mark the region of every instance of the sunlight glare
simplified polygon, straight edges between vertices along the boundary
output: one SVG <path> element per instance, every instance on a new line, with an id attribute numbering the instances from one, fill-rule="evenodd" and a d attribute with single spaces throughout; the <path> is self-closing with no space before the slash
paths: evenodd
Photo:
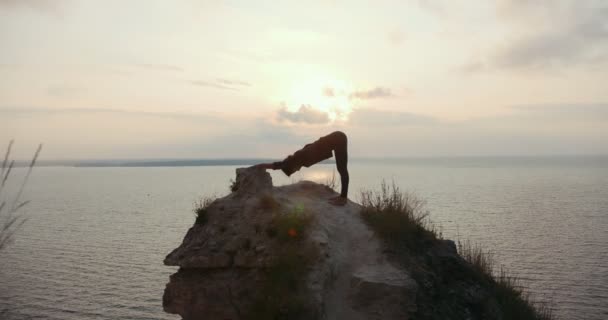
<path id="1" fill-rule="evenodd" d="M 293 84 L 285 102 L 287 109 L 292 112 L 296 112 L 301 106 L 306 105 L 311 106 L 313 109 L 318 110 L 327 114 L 331 122 L 340 121 L 344 121 L 348 119 L 348 115 L 352 112 L 352 107 L 351 102 L 348 96 L 350 92 L 350 88 L 345 82 L 329 78 L 312 78 L 305 81 L 297 82 Z"/>

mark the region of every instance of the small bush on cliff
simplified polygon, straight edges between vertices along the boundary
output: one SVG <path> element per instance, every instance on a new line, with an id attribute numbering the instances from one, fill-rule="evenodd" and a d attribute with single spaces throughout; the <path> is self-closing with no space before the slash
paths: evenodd
<path id="1" fill-rule="evenodd" d="M 230 183 L 229 188 L 231 192 L 236 192 L 238 189 L 238 185 L 235 179 L 230 179 Z"/>
<path id="2" fill-rule="evenodd" d="M 476 274 L 481 275 L 486 277 L 490 277 L 493 273 L 495 265 L 495 262 L 493 253 L 488 251 L 484 251 L 480 246 L 474 245 L 469 241 L 464 242 L 458 241 L 457 247 L 459 255 L 467 261 L 472 266 L 476 273 Z"/>
<path id="3" fill-rule="evenodd" d="M 394 182 L 390 186 L 383 180 L 379 191 L 362 191 L 361 196 L 361 203 L 363 207 L 361 213 L 365 221 L 384 239 L 397 247 L 404 248 L 415 251 L 424 248 L 423 243 L 436 240 L 441 236 L 432 225 L 428 221 L 428 212 L 424 208 L 425 203 L 414 196 L 404 193 L 396 186 Z"/>
<path id="4" fill-rule="evenodd" d="M 195 224 L 204 225 L 207 223 L 208 219 L 208 209 L 211 203 L 213 203 L 216 199 L 217 198 L 212 196 L 210 197 L 203 197 L 194 203 L 194 212 L 196 216 Z"/>
<path id="5" fill-rule="evenodd" d="M 458 241 L 458 252 L 466 261 L 470 263 L 478 275 L 484 278 L 491 283 L 491 292 L 495 297 L 505 319 L 540 320 L 549 320 L 553 319 L 552 310 L 545 304 L 539 303 L 531 299 L 529 293 L 525 292 L 523 287 L 518 278 L 509 275 L 502 267 L 499 273 L 495 273 L 495 267 L 496 263 L 492 254 L 475 245 L 468 241 L 464 242 Z"/>

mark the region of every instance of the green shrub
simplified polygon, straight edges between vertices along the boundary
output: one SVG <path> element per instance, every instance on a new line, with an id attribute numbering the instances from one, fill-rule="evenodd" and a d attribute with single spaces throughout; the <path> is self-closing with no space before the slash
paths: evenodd
<path id="1" fill-rule="evenodd" d="M 216 200 L 216 197 L 211 196 L 213 197 L 204 197 L 200 199 L 194 203 L 194 212 L 196 217 L 195 224 L 204 225 L 208 222 L 208 209 L 211 204 Z"/>

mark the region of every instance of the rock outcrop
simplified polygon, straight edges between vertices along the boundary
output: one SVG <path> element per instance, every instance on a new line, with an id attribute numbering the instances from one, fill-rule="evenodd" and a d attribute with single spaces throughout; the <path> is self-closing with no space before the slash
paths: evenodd
<path id="1" fill-rule="evenodd" d="M 164 263 L 169 266 L 180 266 L 178 272 L 172 275 L 163 295 L 163 307 L 166 312 L 178 314 L 185 319 L 340 319 L 490 319 L 501 318 L 485 284 L 473 272 L 470 265 L 459 256 L 453 241 L 436 239 L 405 262 L 391 253 L 391 248 L 386 247 L 362 219 L 361 206 L 350 201 L 343 207 L 332 206 L 327 200 L 337 194 L 326 186 L 307 181 L 273 188 L 271 176 L 260 168 L 237 168 L 237 177 L 231 194 L 216 200 L 198 213 L 206 216 L 189 229 L 181 245 L 165 257 Z M 300 216 L 306 216 L 306 229 L 289 228 L 287 234 L 282 234 L 280 219 L 287 218 L 288 222 Z M 283 292 L 267 284 L 287 280 L 287 288 L 294 288 L 293 292 Z M 277 308 L 270 318 L 263 303 L 272 304 Z M 282 271 L 275 266 L 285 262 L 288 267 Z"/>
<path id="2" fill-rule="evenodd" d="M 271 267 L 283 245 L 279 238 L 270 236 L 267 228 L 272 225 L 274 216 L 302 210 L 313 218 L 302 242 L 310 245 L 318 251 L 307 275 L 306 283 L 308 300 L 306 313 L 320 319 L 407 319 L 410 312 L 415 311 L 417 285 L 407 272 L 391 263 L 383 256 L 380 242 L 360 218 L 360 206 L 352 201 L 343 207 L 332 206 L 327 200 L 337 194 L 326 186 L 307 181 L 280 187 L 273 187 L 270 175 L 263 170 L 255 169 L 237 169 L 236 191 L 225 197 L 214 201 L 206 210 L 206 224 L 195 224 L 187 233 L 181 245 L 170 253 L 164 260 L 165 265 L 180 267 L 179 271 L 171 276 L 163 297 L 163 307 L 166 312 L 179 314 L 185 319 L 244 319 L 266 279 L 265 269 Z"/>

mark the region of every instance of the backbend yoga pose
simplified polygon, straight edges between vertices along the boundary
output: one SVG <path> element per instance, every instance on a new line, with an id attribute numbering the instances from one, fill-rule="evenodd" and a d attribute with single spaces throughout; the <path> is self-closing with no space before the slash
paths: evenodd
<path id="1" fill-rule="evenodd" d="M 288 176 L 297 171 L 303 166 L 309 167 L 317 163 L 332 157 L 332 149 L 334 153 L 337 169 L 340 175 L 341 181 L 341 191 L 340 195 L 329 200 L 331 204 L 342 206 L 347 203 L 347 199 L 349 180 L 349 176 L 347 168 L 348 157 L 347 152 L 347 137 L 342 131 L 337 131 L 320 138 L 314 142 L 306 145 L 301 149 L 281 161 L 272 163 L 263 163 L 255 166 L 266 169 L 281 170 Z"/>

